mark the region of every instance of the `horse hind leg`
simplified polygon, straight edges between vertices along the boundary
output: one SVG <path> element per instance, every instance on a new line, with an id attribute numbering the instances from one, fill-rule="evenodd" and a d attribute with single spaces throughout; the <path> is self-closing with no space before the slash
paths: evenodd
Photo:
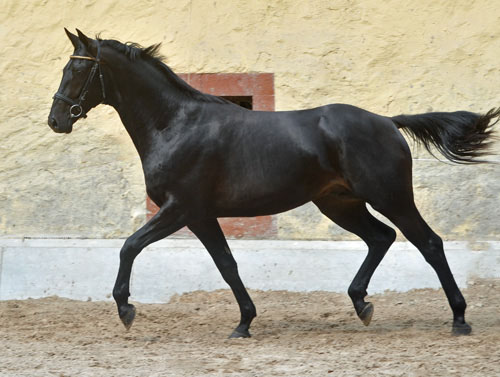
<path id="1" fill-rule="evenodd" d="M 465 316 L 466 302 L 456 283 L 446 259 L 444 252 L 442 239 L 430 228 L 421 216 L 412 199 L 408 197 L 400 196 L 401 200 L 397 203 L 393 203 L 388 207 L 379 207 L 372 205 L 375 209 L 383 214 L 397 226 L 411 243 L 416 246 L 426 260 L 436 272 L 447 298 L 453 313 L 453 319 L 452 334 L 457 335 L 467 335 L 471 332 L 471 328 L 465 321 Z"/>
<path id="2" fill-rule="evenodd" d="M 378 266 L 396 237 L 396 232 L 391 228 L 381 222 L 371 215 L 367 209 L 364 201 L 357 199 L 347 199 L 332 195 L 314 202 L 321 212 L 341 227 L 359 236 L 368 245 L 368 253 L 360 268 L 349 287 L 348 293 L 353 303 L 357 315 L 366 327 L 370 324 L 374 310 L 373 304 L 364 300 L 370 280 Z"/>

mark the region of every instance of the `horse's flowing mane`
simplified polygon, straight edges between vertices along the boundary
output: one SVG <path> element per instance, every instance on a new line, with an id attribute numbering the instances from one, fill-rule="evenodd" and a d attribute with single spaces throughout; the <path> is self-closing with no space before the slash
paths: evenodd
<path id="1" fill-rule="evenodd" d="M 166 58 L 160 53 L 161 43 L 154 44 L 148 47 L 144 47 L 139 44 L 131 42 L 123 43 L 116 40 L 103 40 L 97 37 L 102 46 L 106 46 L 110 47 L 116 51 L 125 55 L 129 60 L 134 61 L 141 59 L 149 63 L 161 71 L 171 84 L 180 90 L 190 98 L 204 102 L 221 103 L 231 103 L 231 102 L 221 97 L 203 93 L 192 87 L 173 72 L 163 61 Z"/>

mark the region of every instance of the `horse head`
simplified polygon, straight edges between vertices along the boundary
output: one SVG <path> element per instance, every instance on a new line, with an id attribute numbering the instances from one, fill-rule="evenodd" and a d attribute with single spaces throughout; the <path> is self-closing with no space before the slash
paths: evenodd
<path id="1" fill-rule="evenodd" d="M 63 70 L 63 76 L 58 90 L 54 97 L 54 99 L 48 119 L 48 123 L 52 130 L 59 133 L 71 133 L 73 124 L 81 118 L 85 118 L 88 111 L 104 101 L 106 96 L 104 86 L 103 77 L 101 72 L 100 47 L 100 41 L 89 38 L 77 29 L 77 36 L 64 29 L 74 48 L 74 51 Z"/>

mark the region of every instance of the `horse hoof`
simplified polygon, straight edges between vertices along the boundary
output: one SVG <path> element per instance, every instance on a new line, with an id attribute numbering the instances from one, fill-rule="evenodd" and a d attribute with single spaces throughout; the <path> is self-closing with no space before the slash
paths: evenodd
<path id="1" fill-rule="evenodd" d="M 120 318 L 126 329 L 127 330 L 129 330 L 132 325 L 135 318 L 136 312 L 136 310 L 134 306 L 130 304 L 127 304 L 127 305 L 121 308 L 119 314 Z"/>
<path id="2" fill-rule="evenodd" d="M 374 311 L 374 307 L 372 303 L 368 302 L 363 309 L 358 315 L 358 316 L 361 320 L 366 327 L 370 324 Z"/>
<path id="3" fill-rule="evenodd" d="M 229 335 L 229 339 L 238 338 L 250 338 L 251 336 L 251 335 L 248 330 L 244 330 L 242 331 L 238 330 L 234 330 L 230 336 Z"/>
<path id="4" fill-rule="evenodd" d="M 465 323 L 455 324 L 453 325 L 452 330 L 452 335 L 457 336 L 468 335 L 470 334 L 472 330 L 471 326 L 464 322 Z"/>

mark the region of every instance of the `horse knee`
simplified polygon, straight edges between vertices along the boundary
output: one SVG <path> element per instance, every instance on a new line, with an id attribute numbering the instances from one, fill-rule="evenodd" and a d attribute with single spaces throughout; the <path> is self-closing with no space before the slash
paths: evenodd
<path id="1" fill-rule="evenodd" d="M 349 287 L 348 290 L 348 294 L 349 296 L 353 301 L 362 300 L 367 294 L 366 288 L 361 285 L 357 284 L 354 280 Z"/>
<path id="2" fill-rule="evenodd" d="M 464 297 L 462 297 L 464 296 L 460 294 L 453 297 L 452 302 L 452 307 L 454 311 L 457 311 L 463 315 L 467 307 L 467 305 Z"/>

